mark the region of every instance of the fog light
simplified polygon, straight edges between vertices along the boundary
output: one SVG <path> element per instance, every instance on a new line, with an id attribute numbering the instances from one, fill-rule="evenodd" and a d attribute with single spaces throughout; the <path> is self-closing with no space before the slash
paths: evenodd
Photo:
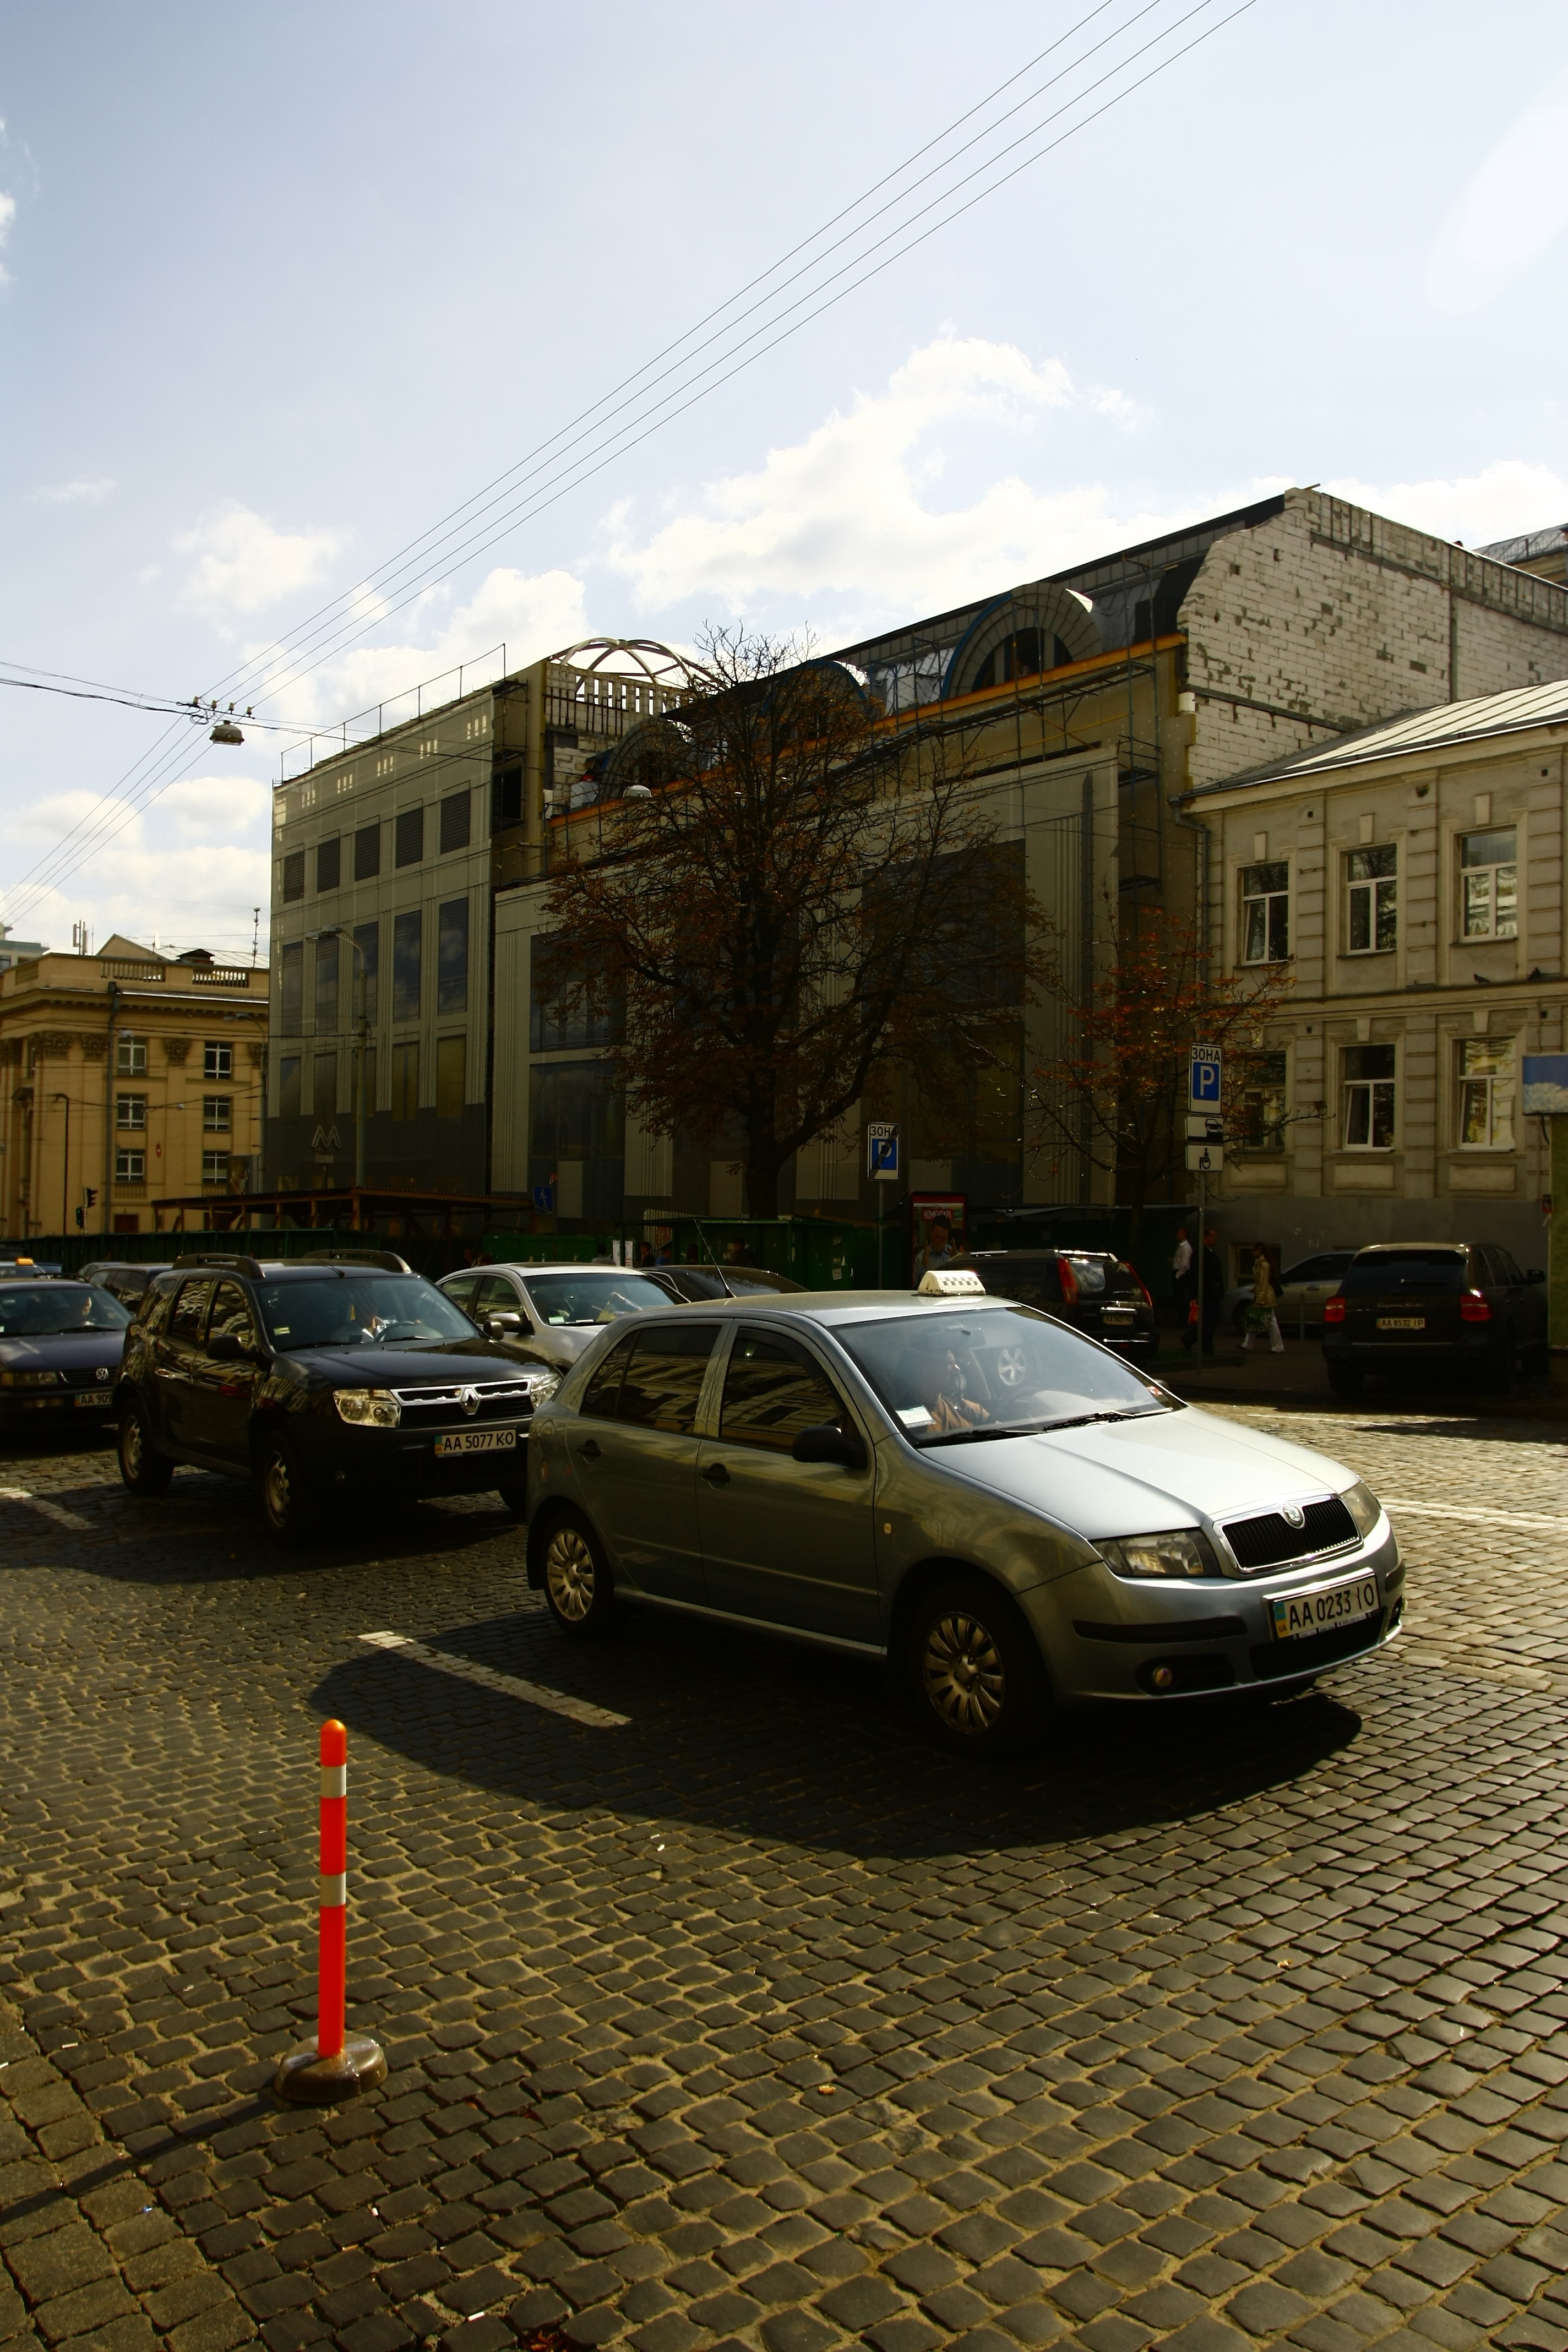
<path id="1" fill-rule="evenodd" d="M 1161 1664 L 1151 1669 L 1149 1679 L 1152 1687 L 1157 1690 L 1166 1690 L 1173 1686 L 1174 1680 L 1174 1671 L 1170 1665 Z"/>

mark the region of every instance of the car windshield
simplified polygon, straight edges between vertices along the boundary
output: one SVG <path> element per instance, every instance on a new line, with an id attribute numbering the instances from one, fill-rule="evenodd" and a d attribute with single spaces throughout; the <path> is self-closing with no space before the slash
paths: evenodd
<path id="1" fill-rule="evenodd" d="M 36 1336 L 74 1332 L 125 1329 L 132 1318 L 125 1308 L 106 1291 L 86 1285 L 29 1281 L 24 1286 L 0 1288 L 0 1337 Z"/>
<path id="2" fill-rule="evenodd" d="M 1342 1287 L 1349 1297 L 1380 1295 L 1401 1289 L 1457 1293 L 1466 1286 L 1468 1258 L 1463 1251 L 1391 1250 L 1364 1253 L 1344 1272 Z"/>
<path id="3" fill-rule="evenodd" d="M 850 1327 L 835 1334 L 912 1443 L 922 1446 L 979 1438 L 1011 1435 L 1078 1423 L 1181 1409 L 1176 1400 L 1123 1362 L 1060 1323 L 1028 1307 L 1001 1306 L 962 1315 L 918 1314 Z"/>
<path id="4" fill-rule="evenodd" d="M 258 1284 L 257 1293 L 269 1336 L 278 1348 L 286 1351 L 319 1346 L 444 1342 L 473 1339 L 476 1326 L 458 1307 L 421 1276 L 357 1273 Z"/>
<path id="5" fill-rule="evenodd" d="M 569 1273 L 527 1276 L 525 1286 L 542 1321 L 548 1326 L 589 1325 L 610 1322 L 625 1315 L 668 1307 L 668 1296 L 656 1284 L 636 1272 L 617 1273 L 586 1268 L 582 1274 Z"/>

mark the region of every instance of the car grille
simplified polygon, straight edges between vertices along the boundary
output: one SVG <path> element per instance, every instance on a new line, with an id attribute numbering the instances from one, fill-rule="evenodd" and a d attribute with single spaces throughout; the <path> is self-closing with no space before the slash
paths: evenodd
<path id="1" fill-rule="evenodd" d="M 1353 1544 L 1359 1539 L 1355 1524 L 1342 1496 L 1334 1496 L 1304 1506 L 1302 1527 L 1294 1528 L 1279 1512 L 1271 1512 L 1222 1524 L 1222 1531 L 1239 1567 L 1246 1571 L 1310 1558 Z"/>
<path id="2" fill-rule="evenodd" d="M 509 1420 L 531 1412 L 534 1383 L 526 1378 L 500 1381 L 456 1381 L 395 1389 L 391 1391 L 402 1409 L 405 1425 L 426 1417 L 445 1423 L 458 1415 L 459 1425 L 469 1417 L 463 1413 L 464 1391 L 471 1391 L 478 1399 L 478 1410 L 471 1417 L 475 1421 Z"/>

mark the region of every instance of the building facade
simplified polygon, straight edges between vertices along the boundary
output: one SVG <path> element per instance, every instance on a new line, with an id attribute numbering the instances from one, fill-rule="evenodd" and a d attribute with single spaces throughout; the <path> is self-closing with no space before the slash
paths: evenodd
<path id="1" fill-rule="evenodd" d="M 1288 1008 L 1268 1024 L 1266 1064 L 1227 1113 L 1226 1166 L 1214 1194 L 1227 1239 L 1264 1238 L 1291 1255 L 1396 1238 L 1499 1241 L 1523 1264 L 1545 1265 L 1550 1165 L 1543 1121 L 1523 1117 L 1520 1090 L 1523 1055 L 1563 1051 L 1565 1040 L 1564 798 L 1568 777 L 1568 686 L 1560 683 L 1436 708 L 1297 755 L 1247 776 L 1197 787 L 1188 805 L 1210 839 L 1212 954 L 1229 971 L 1287 967 L 1293 981 Z"/>
<path id="2" fill-rule="evenodd" d="M 266 968 L 221 964 L 199 950 L 171 960 L 117 935 L 92 954 L 44 953 L 0 972 L 0 1228 L 12 1243 L 80 1230 L 105 1234 L 152 1232 L 174 1221 L 159 1204 L 164 1199 L 222 1200 L 247 1190 L 259 1172 L 268 1040 Z M 200 1208 L 184 1213 L 184 1223 L 200 1224 Z"/>

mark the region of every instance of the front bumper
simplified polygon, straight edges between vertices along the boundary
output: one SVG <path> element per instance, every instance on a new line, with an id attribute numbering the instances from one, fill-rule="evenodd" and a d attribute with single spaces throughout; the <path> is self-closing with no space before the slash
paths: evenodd
<path id="1" fill-rule="evenodd" d="M 1058 1700 L 1066 1705 L 1099 1699 L 1152 1702 L 1286 1685 L 1379 1648 L 1397 1635 L 1403 1615 L 1405 1574 L 1395 1538 L 1384 1519 L 1380 1537 L 1339 1553 L 1247 1577 L 1211 1577 L 1167 1586 L 1163 1580 L 1119 1579 L 1105 1566 L 1089 1566 L 1019 1598 L 1037 1631 Z M 1323 1632 L 1279 1638 L 1273 1631 L 1269 1601 L 1375 1577 L 1377 1612 Z"/>
<path id="2" fill-rule="evenodd" d="M 114 1412 L 112 1385 L 98 1391 L 47 1391 L 34 1392 L 24 1391 L 0 1391 L 0 1429 L 67 1424 L 95 1424 L 111 1420 Z"/>
<path id="3" fill-rule="evenodd" d="M 346 1425 L 312 1428 L 311 1442 L 300 1444 L 307 1475 L 323 1494 L 361 1500 L 412 1500 L 500 1490 L 527 1484 L 529 1420 L 485 1423 L 486 1433 L 511 1442 L 488 1450 L 439 1457 L 434 1451 L 437 1438 L 469 1433 L 470 1424 L 411 1432 L 404 1428 L 379 1430 Z"/>

